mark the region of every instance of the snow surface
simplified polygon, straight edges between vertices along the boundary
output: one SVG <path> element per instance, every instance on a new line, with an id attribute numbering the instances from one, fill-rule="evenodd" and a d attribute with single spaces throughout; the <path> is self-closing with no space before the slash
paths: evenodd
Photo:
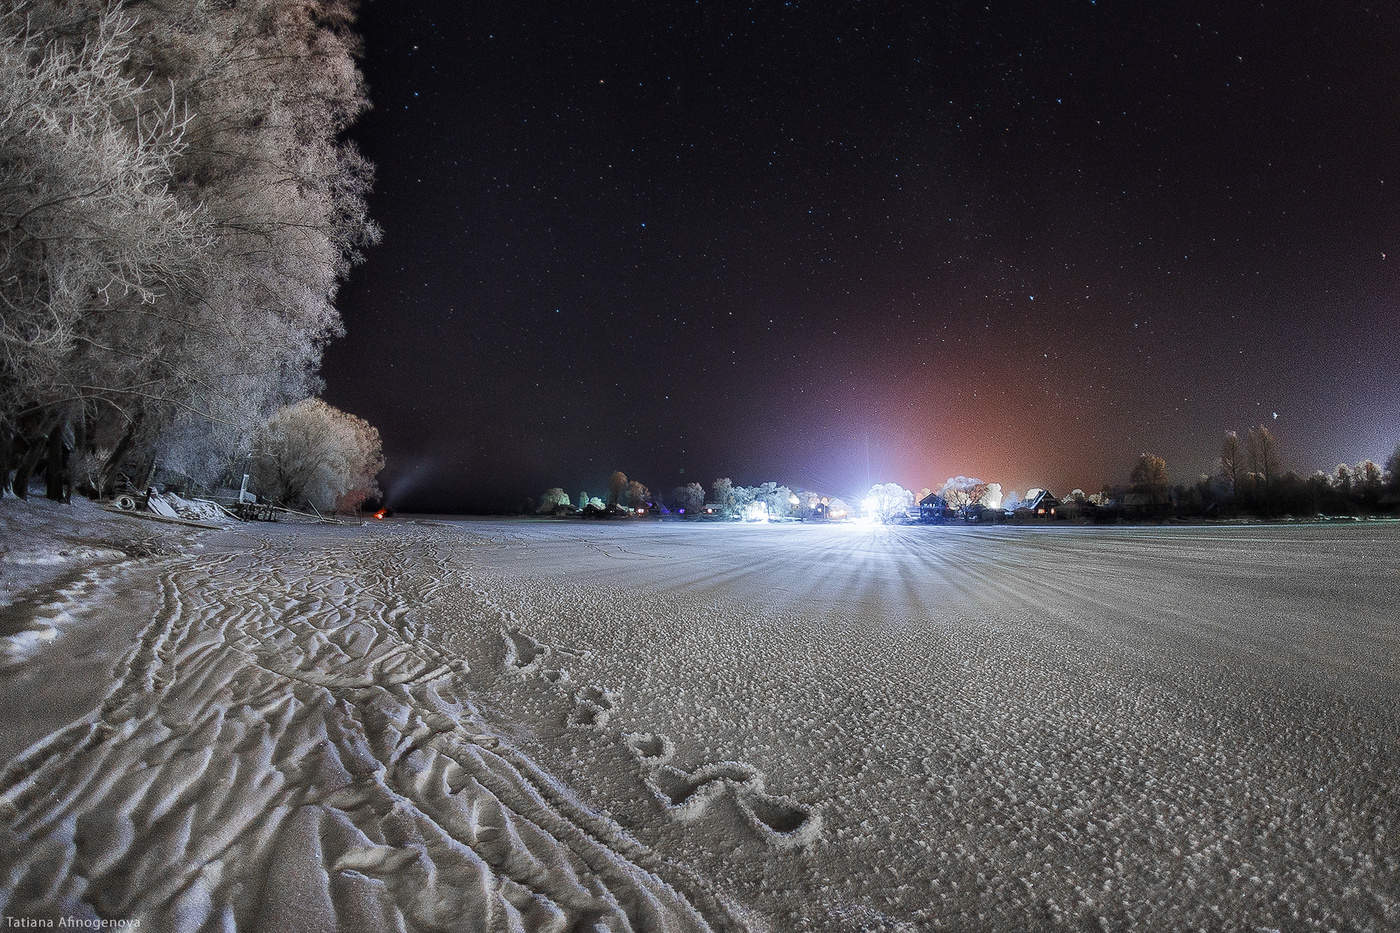
<path id="1" fill-rule="evenodd" d="M 69 619 L 0 678 L 0 700 L 96 630 L 127 627 L 119 659 L 94 641 L 85 650 L 117 662 L 91 713 L 39 737 L 0 772 L 0 913 L 142 918 L 154 929 L 1066 929 L 1393 929 L 1400 926 L 1400 683 L 1400 525 L 1167 528 L 949 528 L 397 520 L 361 529 L 252 526 L 200 536 L 204 552 L 143 556 L 109 568 L 86 589 L 16 599 L 10 608 Z"/>

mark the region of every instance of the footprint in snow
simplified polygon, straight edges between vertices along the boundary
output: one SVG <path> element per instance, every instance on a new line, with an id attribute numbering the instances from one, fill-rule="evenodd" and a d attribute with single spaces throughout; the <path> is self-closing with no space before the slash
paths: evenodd
<path id="1" fill-rule="evenodd" d="M 745 820 L 764 842 L 778 849 L 789 849 L 811 844 L 821 832 L 821 814 L 817 808 L 805 805 L 790 797 L 766 793 L 763 772 L 744 762 L 725 761 L 707 764 L 689 772 L 664 764 L 658 764 L 646 779 L 647 786 L 669 817 L 680 822 L 690 822 L 699 818 L 718 800 L 731 794 Z M 645 764 L 647 752 L 664 752 L 668 759 L 674 751 L 665 737 L 647 733 L 626 736 L 630 749 Z"/>
<path id="2" fill-rule="evenodd" d="M 676 752 L 674 742 L 667 736 L 661 733 L 639 732 L 623 734 L 623 739 L 629 750 L 644 770 L 650 770 L 667 764 Z"/>
<path id="3" fill-rule="evenodd" d="M 707 764 L 689 772 L 667 765 L 660 766 L 647 779 L 647 785 L 669 817 L 681 822 L 689 822 L 699 817 L 718 799 L 731 790 L 737 791 L 745 789 L 763 790 L 764 776 L 755 768 L 743 762 L 724 761 Z"/>
<path id="4" fill-rule="evenodd" d="M 819 810 L 805 805 L 790 797 L 774 795 L 759 791 L 738 794 L 738 804 L 752 828 L 770 845 L 782 850 L 807 845 L 816 840 L 821 828 L 821 815 Z"/>
<path id="5" fill-rule="evenodd" d="M 596 685 L 588 685 L 576 693 L 573 706 L 568 722 L 572 725 L 600 730 L 605 727 L 620 698 L 616 692 Z"/>
<path id="6" fill-rule="evenodd" d="M 523 674 L 535 671 L 549 652 L 549 648 L 532 637 L 512 628 L 503 632 L 506 644 L 505 664 L 508 668 Z"/>

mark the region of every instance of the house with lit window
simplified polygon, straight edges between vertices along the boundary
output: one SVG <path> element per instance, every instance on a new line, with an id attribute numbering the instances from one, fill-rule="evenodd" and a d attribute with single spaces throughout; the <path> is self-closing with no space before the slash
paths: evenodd
<path id="1" fill-rule="evenodd" d="M 1027 492 L 1025 497 L 1017 508 L 1015 514 L 1018 518 L 1047 519 L 1054 518 L 1061 502 L 1046 489 L 1033 488 Z"/>

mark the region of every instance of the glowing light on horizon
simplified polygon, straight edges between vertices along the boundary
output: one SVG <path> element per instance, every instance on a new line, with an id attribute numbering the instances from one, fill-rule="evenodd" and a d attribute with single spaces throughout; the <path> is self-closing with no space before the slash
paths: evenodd
<path id="1" fill-rule="evenodd" d="M 745 521 L 768 522 L 769 518 L 767 503 L 761 500 L 748 503 L 745 508 Z"/>

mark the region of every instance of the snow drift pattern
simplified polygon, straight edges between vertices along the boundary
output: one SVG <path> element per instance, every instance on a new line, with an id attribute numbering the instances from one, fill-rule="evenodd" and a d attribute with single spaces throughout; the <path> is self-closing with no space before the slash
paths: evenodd
<path id="1" fill-rule="evenodd" d="M 259 928 L 299 929 L 632 929 L 702 930 L 740 925 L 699 879 L 666 864 L 488 732 L 464 687 L 468 665 L 419 642 L 411 606 L 430 603 L 453 579 L 434 539 L 383 539 L 310 555 L 266 541 L 249 553 L 166 561 L 161 578 L 163 605 L 124 660 L 114 686 L 94 715 L 48 737 L 11 763 L 0 778 L 0 808 L 6 821 L 0 906 L 7 914 L 142 917 L 156 929 Z M 529 667 L 529 641 L 522 641 L 513 659 Z"/>

